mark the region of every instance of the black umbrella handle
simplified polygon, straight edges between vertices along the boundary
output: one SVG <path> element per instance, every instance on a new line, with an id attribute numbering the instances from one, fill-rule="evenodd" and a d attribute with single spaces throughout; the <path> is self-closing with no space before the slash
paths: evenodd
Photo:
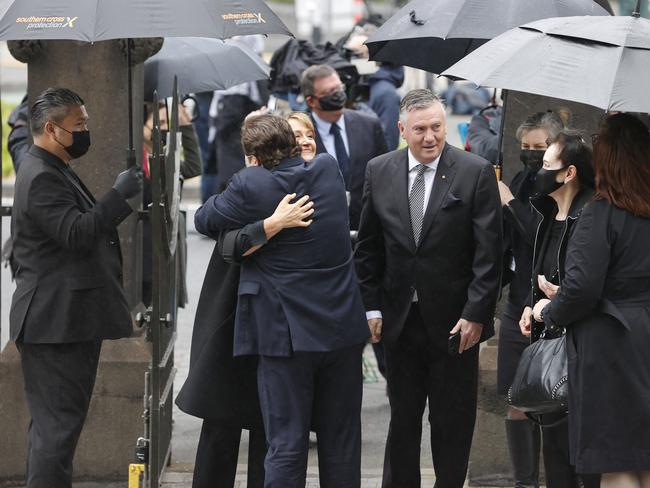
<path id="1" fill-rule="evenodd" d="M 499 137 L 498 141 L 497 162 L 495 166 L 495 170 L 499 181 L 503 180 L 502 179 L 503 161 L 503 152 L 502 154 L 505 125 L 505 119 L 506 115 L 508 94 L 508 90 L 504 89 L 502 91 L 502 114 L 500 124 Z"/>

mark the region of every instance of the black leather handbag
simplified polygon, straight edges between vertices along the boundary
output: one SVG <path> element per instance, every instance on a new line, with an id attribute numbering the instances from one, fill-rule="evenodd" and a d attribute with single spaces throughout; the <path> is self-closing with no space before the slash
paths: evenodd
<path id="1" fill-rule="evenodd" d="M 568 407 L 568 369 L 566 347 L 566 334 L 550 339 L 545 339 L 543 334 L 541 338 L 527 347 L 523 352 L 519 362 L 513 382 L 508 392 L 508 404 L 528 414 L 537 415 L 541 414 L 566 412 Z"/>

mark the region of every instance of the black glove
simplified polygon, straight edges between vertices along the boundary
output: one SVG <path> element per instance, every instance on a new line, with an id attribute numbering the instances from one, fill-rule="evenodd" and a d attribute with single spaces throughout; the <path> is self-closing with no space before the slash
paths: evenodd
<path id="1" fill-rule="evenodd" d="M 143 175 L 141 169 L 134 166 L 120 173 L 117 177 L 113 186 L 114 189 L 125 199 L 129 199 L 135 196 L 140 192 Z"/>

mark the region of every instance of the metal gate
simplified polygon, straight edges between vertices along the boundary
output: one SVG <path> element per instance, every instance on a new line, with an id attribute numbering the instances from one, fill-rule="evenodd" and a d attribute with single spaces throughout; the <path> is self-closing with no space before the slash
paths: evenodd
<path id="1" fill-rule="evenodd" d="M 139 487 L 158 488 L 164 471 L 170 459 L 171 449 L 173 399 L 173 382 L 176 370 L 174 366 L 174 346 L 176 338 L 177 297 L 178 291 L 177 262 L 177 246 L 179 237 L 180 201 L 180 134 L 178 130 L 178 96 L 175 82 L 173 99 L 168 116 L 169 137 L 166 146 L 162 145 L 157 93 L 154 97 L 153 153 L 149 160 L 151 178 L 152 202 L 148 212 L 143 212 L 144 218 L 148 217 L 152 238 L 153 273 L 152 278 L 152 306 L 143 314 L 139 314 L 137 319 L 140 325 L 146 327 L 146 338 L 151 344 L 151 364 L 145 375 L 144 417 L 144 434 L 137 442 L 136 454 L 143 467 L 138 469 Z"/>

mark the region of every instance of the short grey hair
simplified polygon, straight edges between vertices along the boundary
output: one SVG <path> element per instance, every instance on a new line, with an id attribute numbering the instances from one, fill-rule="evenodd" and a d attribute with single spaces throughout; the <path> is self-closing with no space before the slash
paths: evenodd
<path id="1" fill-rule="evenodd" d="M 547 134 L 547 145 L 550 145 L 551 142 L 558 137 L 565 127 L 564 122 L 558 114 L 550 110 L 545 112 L 538 112 L 529 116 L 517 129 L 516 134 L 517 141 L 521 141 L 524 135 L 528 132 L 538 129 L 544 130 Z"/>
<path id="2" fill-rule="evenodd" d="M 83 106 L 85 101 L 76 93 L 71 90 L 64 88 L 48 88 L 39 95 L 37 97 L 31 108 L 30 117 L 30 124 L 31 132 L 36 135 L 42 135 L 45 124 L 50 121 L 60 124 L 70 112 L 71 108 L 75 106 Z"/>
<path id="3" fill-rule="evenodd" d="M 407 114 L 414 110 L 419 110 L 426 109 L 436 104 L 440 104 L 444 113 L 445 107 L 443 100 L 428 89 L 415 89 L 410 91 L 402 98 L 400 106 L 400 122 L 405 123 Z"/>
<path id="4" fill-rule="evenodd" d="M 301 78 L 301 89 L 303 97 L 314 96 L 314 85 L 317 80 L 331 76 L 337 73 L 335 69 L 328 65 L 322 64 L 311 66 L 304 71 Z"/>

